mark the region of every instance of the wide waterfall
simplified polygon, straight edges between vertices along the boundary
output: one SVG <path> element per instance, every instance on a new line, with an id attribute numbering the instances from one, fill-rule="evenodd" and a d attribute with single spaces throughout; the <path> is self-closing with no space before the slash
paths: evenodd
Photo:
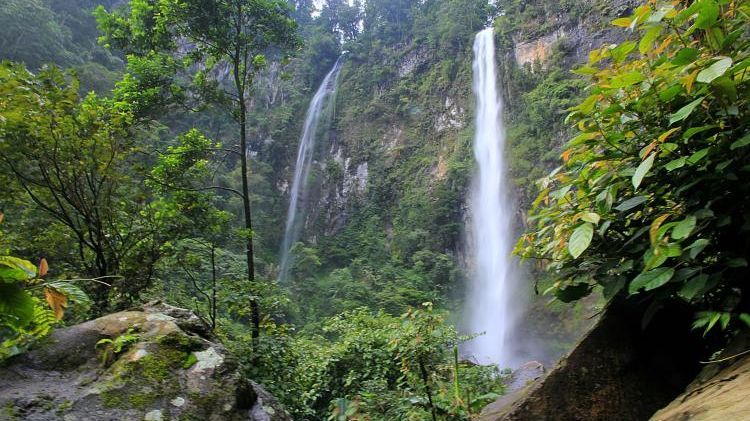
<path id="1" fill-rule="evenodd" d="M 511 334 L 521 305 L 513 293 L 518 290 L 516 261 L 511 254 L 514 241 L 512 218 L 514 214 L 514 207 L 508 191 L 504 153 L 505 141 L 505 130 L 502 119 L 502 101 L 497 91 L 494 47 L 494 34 L 492 28 L 487 28 L 476 35 L 473 47 L 474 54 L 473 71 L 474 77 L 473 86 L 476 98 L 476 130 L 474 142 L 474 153 L 478 168 L 471 199 L 471 226 L 469 242 L 473 266 L 473 274 L 467 299 L 468 330 L 472 333 L 485 333 L 466 344 L 463 350 L 464 356 L 484 364 L 497 364 L 503 367 L 513 367 L 521 361 L 512 353 Z"/>
<path id="2" fill-rule="evenodd" d="M 319 122 L 324 115 L 329 98 L 335 98 L 336 91 L 338 86 L 338 76 L 341 70 L 343 54 L 336 62 L 331 70 L 327 73 L 315 94 L 307 110 L 302 134 L 300 139 L 294 174 L 290 194 L 290 199 L 281 251 L 281 257 L 279 279 L 283 280 L 287 278 L 291 262 L 290 250 L 292 246 L 298 239 L 304 219 L 304 200 L 306 196 L 307 183 L 312 163 Z"/>

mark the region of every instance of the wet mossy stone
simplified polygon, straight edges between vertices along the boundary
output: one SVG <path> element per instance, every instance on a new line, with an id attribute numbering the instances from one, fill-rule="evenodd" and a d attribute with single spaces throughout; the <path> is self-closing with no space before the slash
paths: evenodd
<path id="1" fill-rule="evenodd" d="M 237 362 L 211 334 L 207 326 L 190 311 L 169 306 L 161 302 L 152 302 L 138 309 L 112 314 L 84 323 L 55 331 L 46 342 L 0 369 L 0 405 L 3 409 L 0 419 L 49 420 L 147 420 L 256 420 L 285 421 L 290 419 L 287 413 L 267 391 L 242 375 Z M 103 364 L 101 348 L 95 345 L 102 339 L 115 340 L 127 333 L 137 338 Z"/>

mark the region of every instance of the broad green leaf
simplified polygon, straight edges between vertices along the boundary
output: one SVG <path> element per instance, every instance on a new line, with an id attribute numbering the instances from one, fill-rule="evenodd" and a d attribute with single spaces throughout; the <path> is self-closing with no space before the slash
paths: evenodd
<path id="1" fill-rule="evenodd" d="M 730 149 L 733 150 L 746 146 L 750 144 L 750 133 L 740 139 L 734 142 L 730 145 Z"/>
<path id="2" fill-rule="evenodd" d="M 660 91 L 659 94 L 659 98 L 664 102 L 670 102 L 684 89 L 682 85 L 678 83 Z"/>
<path id="3" fill-rule="evenodd" d="M 645 55 L 648 51 L 652 49 L 654 42 L 663 30 L 662 26 L 653 26 L 644 35 L 639 43 L 639 49 L 640 53 Z"/>
<path id="4" fill-rule="evenodd" d="M 589 246 L 593 238 L 594 228 L 591 223 L 584 223 L 575 229 L 570 238 L 568 246 L 568 251 L 573 258 L 578 258 Z"/>
<path id="5" fill-rule="evenodd" d="M 682 157 L 677 159 L 673 160 L 666 164 L 664 168 L 668 171 L 672 171 L 679 168 L 683 167 L 685 164 L 687 159 L 686 157 Z"/>
<path id="6" fill-rule="evenodd" d="M 719 5 L 713 0 L 698 0 L 697 3 L 698 7 L 697 11 L 698 15 L 695 21 L 695 27 L 702 29 L 708 29 L 716 23 L 720 13 Z"/>
<path id="7" fill-rule="evenodd" d="M 707 279 L 708 281 L 708 276 L 704 274 L 694 277 L 685 283 L 682 288 L 678 291 L 678 295 L 686 301 L 691 302 L 705 287 Z"/>
<path id="8" fill-rule="evenodd" d="M 22 259 L 10 256 L 0 256 L 0 282 L 16 282 L 34 278 L 37 273 L 37 267 L 32 263 Z"/>
<path id="9" fill-rule="evenodd" d="M 581 220 L 592 223 L 593 224 L 598 224 L 601 218 L 597 213 L 593 212 L 584 212 L 579 215 Z"/>
<path id="10" fill-rule="evenodd" d="M 679 66 L 686 65 L 691 63 L 695 61 L 699 53 L 698 49 L 686 47 L 688 48 L 684 48 L 677 52 L 674 59 L 672 60 L 672 64 Z"/>
<path id="11" fill-rule="evenodd" d="M 654 248 L 649 248 L 644 255 L 644 262 L 645 270 L 648 271 L 659 267 L 666 262 L 669 257 L 665 248 L 661 247 Z"/>
<path id="12" fill-rule="evenodd" d="M 693 330 L 703 327 L 705 327 L 703 334 L 704 337 L 722 317 L 725 313 L 712 311 L 706 311 L 698 313 L 692 327 Z"/>
<path id="13" fill-rule="evenodd" d="M 610 87 L 617 89 L 622 88 L 636 84 L 641 82 L 646 79 L 641 72 L 636 71 L 628 73 L 613 77 L 610 81 Z"/>
<path id="14" fill-rule="evenodd" d="M 657 234 L 657 238 L 660 239 L 664 238 L 665 234 L 673 228 L 677 223 L 675 222 L 671 222 L 663 225 L 659 228 Z"/>
<path id="15" fill-rule="evenodd" d="M 631 295 L 636 293 L 643 288 L 647 291 L 649 291 L 660 287 L 667 283 L 671 279 L 674 274 L 674 268 L 660 268 L 642 273 L 632 280 L 629 286 L 629 292 Z"/>
<path id="16" fill-rule="evenodd" d="M 706 97 L 701 97 L 688 104 L 683 107 L 675 113 L 670 116 L 669 126 L 676 122 L 681 121 L 688 117 L 694 110 Z"/>
<path id="17" fill-rule="evenodd" d="M 648 200 L 645 196 L 636 196 L 623 202 L 614 208 L 617 210 L 623 212 L 631 209 L 642 204 Z"/>
<path id="18" fill-rule="evenodd" d="M 592 95 L 587 98 L 576 108 L 585 114 L 589 114 L 594 108 L 599 99 L 597 95 Z M 598 133 L 584 133 L 579 136 L 586 136 L 587 140 L 597 136 Z M 572 144 L 575 140 L 571 141 Z"/>
<path id="19" fill-rule="evenodd" d="M 706 156 L 710 149 L 711 148 L 704 148 L 694 153 L 687 159 L 687 163 L 691 165 L 694 165 Z"/>
<path id="20" fill-rule="evenodd" d="M 9 324 L 17 328 L 23 328 L 33 319 L 34 309 L 34 302 L 29 294 L 22 288 L 18 285 L 14 284 L 0 284 L 0 312 Z"/>
<path id="21" fill-rule="evenodd" d="M 695 227 L 697 221 L 696 217 L 691 215 L 680 221 L 675 226 L 672 231 L 672 238 L 678 240 L 686 238 L 692 231 Z"/>
<path id="22" fill-rule="evenodd" d="M 613 20 L 611 23 L 612 25 L 625 28 L 629 28 L 633 20 L 629 17 L 623 17 Z"/>
<path id="23" fill-rule="evenodd" d="M 684 139 L 689 139 L 693 136 L 695 135 L 714 128 L 717 126 L 713 125 L 706 125 L 708 126 L 694 127 L 687 130 L 686 130 L 682 137 Z"/>
<path id="24" fill-rule="evenodd" d="M 710 83 L 715 79 L 721 76 L 730 68 L 733 63 L 732 59 L 728 57 L 724 57 L 717 61 L 707 68 L 706 68 L 699 72 L 696 81 L 704 83 Z"/>
<path id="25" fill-rule="evenodd" d="M 643 179 L 652 167 L 656 154 L 653 153 L 643 161 L 639 165 L 636 170 L 632 177 L 632 183 L 635 189 L 637 190 Z"/>
<path id="26" fill-rule="evenodd" d="M 29 278 L 27 274 L 24 270 L 14 267 L 0 266 L 0 283 L 16 283 L 28 280 Z"/>
<path id="27" fill-rule="evenodd" d="M 619 63 L 626 59 L 628 54 L 634 50 L 636 46 L 635 42 L 627 41 L 610 50 L 610 54 L 615 62 Z"/>
<path id="28" fill-rule="evenodd" d="M 689 251 L 689 255 L 691 259 L 695 259 L 700 252 L 710 243 L 708 239 L 698 239 L 685 249 Z"/>
<path id="29" fill-rule="evenodd" d="M 677 270 L 671 282 L 682 282 L 692 278 L 694 274 L 695 275 L 700 273 L 701 268 L 690 267 L 684 268 Z"/>
<path id="30" fill-rule="evenodd" d="M 668 142 L 661 144 L 661 150 L 664 151 L 669 152 L 673 152 L 678 149 L 678 145 L 674 143 Z"/>
<path id="31" fill-rule="evenodd" d="M 588 66 L 581 66 L 571 71 L 572 73 L 586 76 L 587 75 L 593 75 L 600 71 L 600 70 L 594 67 Z"/>
<path id="32" fill-rule="evenodd" d="M 678 243 L 670 243 L 666 248 L 666 255 L 669 257 L 679 257 L 682 253 L 682 249 Z"/>
<path id="33" fill-rule="evenodd" d="M 656 11 L 648 18 L 647 22 L 652 23 L 657 23 L 661 22 L 666 15 L 674 10 L 674 6 L 670 5 L 662 6 Z"/>

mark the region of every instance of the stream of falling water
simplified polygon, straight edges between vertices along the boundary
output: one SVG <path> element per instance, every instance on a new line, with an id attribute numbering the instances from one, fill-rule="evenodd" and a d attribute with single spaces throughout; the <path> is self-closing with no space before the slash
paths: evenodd
<path id="1" fill-rule="evenodd" d="M 514 293 L 517 289 L 517 263 L 511 254 L 514 240 L 512 218 L 514 214 L 514 204 L 508 192 L 504 152 L 505 144 L 505 129 L 502 119 L 502 101 L 497 92 L 494 35 L 492 28 L 487 28 L 476 35 L 473 47 L 474 54 L 473 71 L 474 77 L 473 86 L 476 99 L 476 130 L 474 142 L 474 154 L 478 167 L 471 199 L 471 223 L 470 242 L 473 270 L 467 303 L 468 330 L 472 333 L 484 333 L 466 344 L 463 349 L 464 356 L 483 364 L 494 364 L 504 367 L 512 367 L 521 363 L 512 351 L 511 333 L 522 304 L 519 300 L 514 301 Z"/>
<path id="2" fill-rule="evenodd" d="M 328 98 L 334 98 L 338 87 L 338 76 L 340 72 L 343 60 L 343 54 L 336 62 L 331 70 L 327 73 L 309 105 L 306 115 L 298 151 L 290 194 L 290 199 L 281 251 L 279 280 L 284 280 L 288 278 L 291 262 L 290 250 L 299 237 L 304 220 L 304 201 L 306 197 L 307 183 L 312 163 L 318 126 L 326 108 Z"/>

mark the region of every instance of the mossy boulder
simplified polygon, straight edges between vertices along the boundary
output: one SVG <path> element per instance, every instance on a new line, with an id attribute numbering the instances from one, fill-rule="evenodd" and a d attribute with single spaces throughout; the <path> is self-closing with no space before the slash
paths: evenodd
<path id="1" fill-rule="evenodd" d="M 36 349 L 14 359 L 5 367 L 0 368 L 0 419 L 49 420 L 238 420 L 287 421 L 290 417 L 272 396 L 259 385 L 242 376 L 238 364 L 211 335 L 206 325 L 190 311 L 169 306 L 160 302 L 152 302 L 139 309 L 111 314 L 85 323 L 58 330 Z"/>

